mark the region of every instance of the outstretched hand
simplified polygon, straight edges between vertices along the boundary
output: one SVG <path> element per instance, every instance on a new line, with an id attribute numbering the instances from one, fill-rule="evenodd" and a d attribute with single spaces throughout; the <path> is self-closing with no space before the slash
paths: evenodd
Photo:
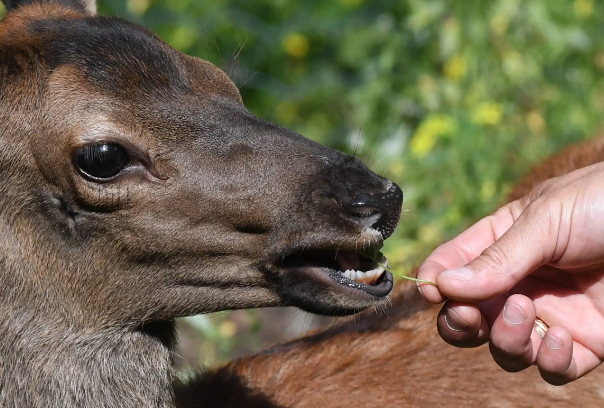
<path id="1" fill-rule="evenodd" d="M 508 204 L 492 215 L 484 218 L 454 239 L 438 247 L 419 268 L 418 278 L 438 283 L 438 288 L 423 284 L 418 284 L 425 298 L 432 303 L 440 303 L 448 299 L 438 318 L 438 330 L 444 341 L 459 347 L 473 347 L 489 342 L 493 359 L 505 370 L 515 372 L 536 364 L 545 380 L 557 385 L 573 381 L 594 369 L 604 361 L 604 163 L 599 163 L 544 182 L 523 198 Z M 533 326 L 537 317 L 550 326 L 543 340 Z"/>

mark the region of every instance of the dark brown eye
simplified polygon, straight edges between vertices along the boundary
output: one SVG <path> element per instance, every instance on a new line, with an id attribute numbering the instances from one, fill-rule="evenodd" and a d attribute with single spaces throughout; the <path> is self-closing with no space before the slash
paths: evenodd
<path id="1" fill-rule="evenodd" d="M 75 162 L 80 171 L 85 175 L 97 180 L 107 180 L 112 178 L 119 174 L 122 170 L 128 166 L 130 162 L 130 156 L 120 145 L 112 143 L 91 145 L 80 148 L 75 154 Z"/>

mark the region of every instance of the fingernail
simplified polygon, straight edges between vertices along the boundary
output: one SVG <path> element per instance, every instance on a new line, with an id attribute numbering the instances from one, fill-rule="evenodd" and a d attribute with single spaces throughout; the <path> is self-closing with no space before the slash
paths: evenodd
<path id="1" fill-rule="evenodd" d="M 451 330 L 459 332 L 466 330 L 470 326 L 467 322 L 459 316 L 459 314 L 452 309 L 447 309 L 445 315 L 445 321 L 447 325 Z"/>
<path id="2" fill-rule="evenodd" d="M 473 272 L 470 268 L 466 267 L 462 267 L 462 268 L 452 270 L 448 270 L 441 273 L 440 275 L 445 277 L 450 278 L 467 281 L 467 280 L 471 280 L 473 277 Z"/>
<path id="3" fill-rule="evenodd" d="M 420 282 L 416 282 L 416 285 L 419 292 L 422 296 L 424 296 L 420 285 Z"/>
<path id="4" fill-rule="evenodd" d="M 551 350 L 557 350 L 561 348 L 563 346 L 563 342 L 559 339 L 551 335 L 547 334 L 545 338 L 546 344 Z"/>
<path id="5" fill-rule="evenodd" d="M 503 320 L 512 325 L 520 325 L 526 321 L 527 317 L 523 310 L 517 305 L 511 302 L 507 302 L 504 307 L 503 312 Z"/>

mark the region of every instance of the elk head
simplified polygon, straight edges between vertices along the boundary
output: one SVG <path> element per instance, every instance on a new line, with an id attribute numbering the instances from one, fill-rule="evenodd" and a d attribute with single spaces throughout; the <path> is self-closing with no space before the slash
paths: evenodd
<path id="1" fill-rule="evenodd" d="M 257 118 L 244 108 L 237 88 L 223 72 L 210 63 L 181 54 L 147 30 L 117 18 L 94 16 L 94 2 L 81 0 L 29 1 L 3 0 L 10 12 L 0 27 L 0 226 L 3 236 L 0 248 L 3 303 L 19 308 L 33 307 L 78 326 L 133 326 L 201 312 L 289 304 L 317 313 L 347 314 L 383 302 L 392 289 L 392 276 L 356 250 L 380 247 L 398 223 L 403 194 L 397 185 L 375 174 L 354 157 L 324 147 L 293 132 Z"/>

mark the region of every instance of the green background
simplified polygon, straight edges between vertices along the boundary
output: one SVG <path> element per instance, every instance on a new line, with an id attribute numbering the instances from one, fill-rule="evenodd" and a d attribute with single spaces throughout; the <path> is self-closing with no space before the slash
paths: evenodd
<path id="1" fill-rule="evenodd" d="M 570 143 L 596 135 L 602 127 L 604 106 L 604 38 L 602 34 L 604 3 L 591 0 L 558 1 L 540 0 L 447 1 L 443 0 L 128 0 L 100 0 L 99 12 L 126 18 L 148 27 L 179 50 L 209 60 L 226 71 L 239 86 L 246 106 L 256 115 L 292 129 L 312 139 L 347 152 L 356 152 L 376 171 L 396 181 L 405 192 L 404 213 L 399 227 L 384 249 L 391 265 L 407 273 L 435 247 L 499 205 L 513 184 L 537 162 Z M 230 356 L 238 329 L 224 314 L 196 326 L 210 341 L 204 362 L 212 364 Z M 250 325 L 259 327 L 255 318 Z"/>

